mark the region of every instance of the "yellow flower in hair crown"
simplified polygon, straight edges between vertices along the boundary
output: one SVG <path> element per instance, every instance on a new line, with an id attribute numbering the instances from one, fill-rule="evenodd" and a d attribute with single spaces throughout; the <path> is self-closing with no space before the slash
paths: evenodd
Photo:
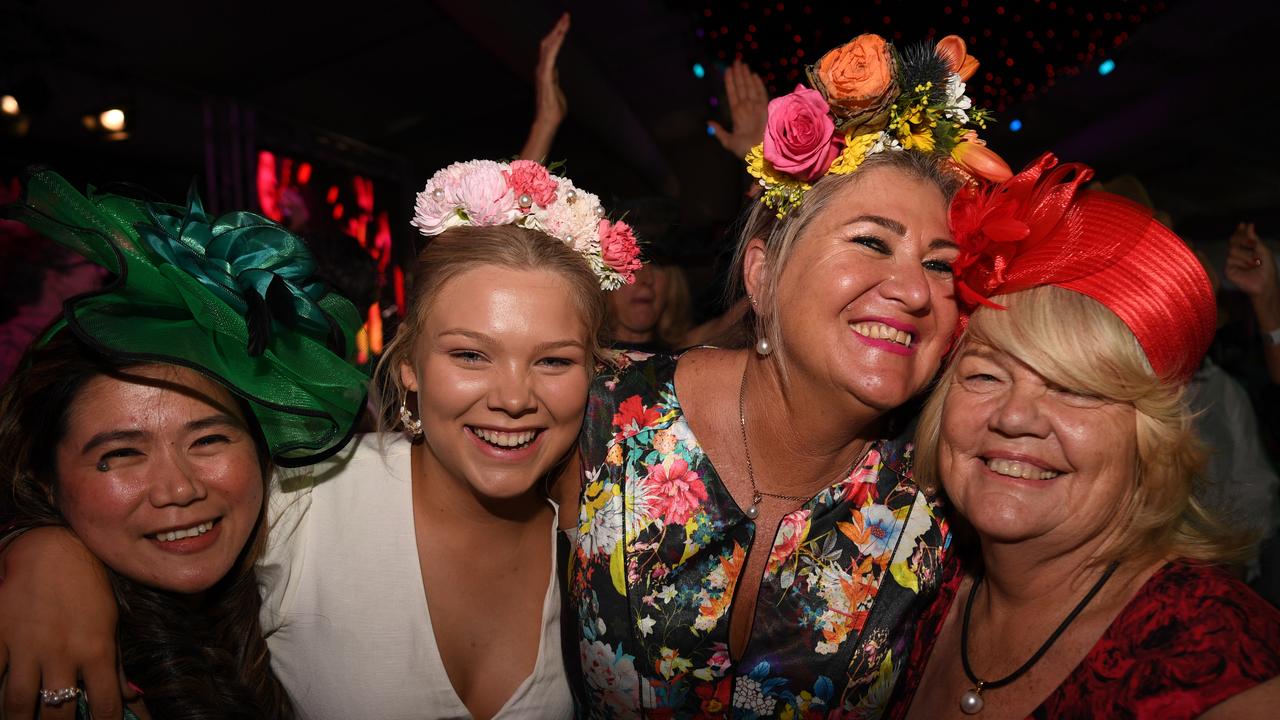
<path id="1" fill-rule="evenodd" d="M 967 53 L 964 41 L 957 36 L 946 36 L 932 48 L 924 44 L 901 51 L 876 34 L 864 34 L 829 52 L 806 70 L 812 89 L 798 84 L 794 92 L 770 101 L 764 140 L 747 154 L 748 172 L 763 185 L 762 201 L 781 217 L 798 204 L 812 184 L 825 175 L 851 173 L 869 156 L 877 152 L 910 150 L 947 156 L 969 174 L 999 183 L 1012 175 L 1010 168 L 978 138 L 975 128 L 983 129 L 990 116 L 985 110 L 974 109 L 963 84 L 977 70 L 978 62 Z"/>

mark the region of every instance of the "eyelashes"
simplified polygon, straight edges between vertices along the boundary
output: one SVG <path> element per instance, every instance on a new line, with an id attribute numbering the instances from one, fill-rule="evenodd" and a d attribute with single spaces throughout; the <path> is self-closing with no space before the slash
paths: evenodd
<path id="1" fill-rule="evenodd" d="M 880 255 L 887 256 L 893 256 L 893 250 L 890 244 L 883 239 L 872 235 L 855 235 L 849 241 L 867 248 Z M 934 258 L 922 261 L 922 267 L 932 272 L 948 275 L 953 274 L 953 268 L 952 261 Z"/>

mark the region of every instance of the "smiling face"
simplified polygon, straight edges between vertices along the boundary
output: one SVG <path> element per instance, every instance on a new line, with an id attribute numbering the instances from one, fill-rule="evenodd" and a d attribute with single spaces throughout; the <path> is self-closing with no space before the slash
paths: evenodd
<path id="1" fill-rule="evenodd" d="M 950 266 L 959 253 L 948 231 L 946 199 L 935 184 L 894 167 L 877 167 L 866 170 L 836 191 L 800 234 L 777 282 L 776 302 L 782 349 L 788 364 L 820 382 L 847 391 L 861 405 L 883 412 L 899 406 L 922 389 L 934 377 L 958 322 Z"/>
<path id="2" fill-rule="evenodd" d="M 237 404 L 223 387 L 190 370 L 172 366 L 150 365 L 131 368 L 119 377 L 100 375 L 86 381 L 68 410 L 66 432 L 56 449 L 57 502 L 63 517 L 90 550 L 117 573 L 146 585 L 179 593 L 197 593 L 208 589 L 231 570 L 256 525 L 262 507 L 264 483 L 257 447 Z"/>
<path id="3" fill-rule="evenodd" d="M 416 392 L 427 452 L 427 474 L 440 471 L 482 498 L 505 499 L 524 495 L 573 446 L 583 419 L 589 381 L 588 331 L 566 280 L 552 271 L 483 265 L 449 279 L 426 310 L 409 362 L 400 365 L 401 380 L 407 391 Z"/>
<path id="4" fill-rule="evenodd" d="M 1131 404 L 1112 402 L 1052 385 L 1027 365 L 1008 354 L 974 341 L 960 350 L 942 412 L 937 464 L 943 486 L 958 511 L 973 525 L 983 539 L 1002 543 L 1033 542 L 1057 552 L 1103 543 L 1117 528 L 1133 489 L 1137 454 L 1135 409 Z"/>

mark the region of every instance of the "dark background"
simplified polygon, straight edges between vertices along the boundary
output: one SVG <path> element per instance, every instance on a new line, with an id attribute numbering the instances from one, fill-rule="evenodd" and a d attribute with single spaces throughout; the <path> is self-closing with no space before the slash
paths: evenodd
<path id="1" fill-rule="evenodd" d="M 252 157 L 261 146 L 374 177 L 398 206 L 391 214 L 396 239 L 406 236 L 411 194 L 435 169 L 456 159 L 509 157 L 518 152 L 533 111 L 532 71 L 540 38 L 564 9 L 572 12 L 572 26 L 558 65 L 571 110 L 552 151 L 576 182 L 610 200 L 662 195 L 676 200 L 686 238 L 716 245 L 717 233 L 739 210 L 743 183 L 740 167 L 704 130 L 712 116 L 727 122 L 719 68 L 738 54 L 768 77 L 773 95 L 791 90 L 798 67 L 859 32 L 876 31 L 906 42 L 956 32 L 983 65 L 968 87 L 978 104 L 996 108 L 999 120 L 984 136 L 1016 169 L 1046 148 L 1096 166 L 1101 178 L 1133 173 L 1185 234 L 1207 240 L 1225 238 L 1237 219 L 1254 219 L 1265 236 L 1280 226 L 1276 34 L 1280 14 L 1272 3 L 1211 0 L 1172 2 L 1073 2 L 954 0 L 939 2 L 563 2 L 494 0 L 381 1 L 335 4 L 284 2 L 41 2 L 6 0 L 0 13 L 0 85 L 20 98 L 27 131 L 19 136 L 9 118 L 0 145 L 0 171 L 8 179 L 32 161 L 52 165 L 78 184 L 125 180 L 144 184 L 163 196 L 180 200 L 194 177 L 216 210 L 254 206 Z M 129 139 L 106 142 L 84 128 L 80 117 L 114 104 L 129 109 Z M 1116 70 L 1104 78 L 1095 69 L 1104 58 L 1115 59 Z M 1014 117 L 1024 122 L 1020 133 L 1007 129 Z M 694 77 L 693 63 L 702 63 L 706 77 Z"/>

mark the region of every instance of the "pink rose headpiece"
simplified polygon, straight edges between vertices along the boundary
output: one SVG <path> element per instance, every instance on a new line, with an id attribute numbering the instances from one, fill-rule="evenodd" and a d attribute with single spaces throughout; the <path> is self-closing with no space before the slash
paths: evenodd
<path id="1" fill-rule="evenodd" d="M 598 277 L 603 290 L 613 290 L 634 281 L 634 274 L 641 266 L 639 247 L 631 228 L 624 221 L 610 222 L 596 195 L 576 188 L 569 179 L 555 176 L 539 163 L 528 160 L 517 160 L 507 164 L 483 159 L 453 164 L 437 172 L 417 196 L 413 224 L 424 236 L 434 236 L 451 227 L 464 225 L 487 226 L 511 224 L 541 231 L 564 242 L 582 255 Z"/>
<path id="2" fill-rule="evenodd" d="M 946 36 L 932 48 L 921 46 L 901 52 L 878 35 L 864 34 L 824 55 L 816 64 L 805 69 L 814 90 L 799 84 L 794 92 L 770 101 L 764 140 L 747 154 L 748 171 L 763 187 L 762 201 L 781 217 L 798 204 L 812 184 L 825 175 L 852 173 L 868 156 L 882 151 L 913 150 L 946 156 L 970 175 L 998 182 L 1013 174 L 1007 164 L 985 146 L 973 128 L 984 128 L 989 116 L 985 110 L 973 108 L 972 100 L 965 95 L 965 81 L 977 70 L 978 62 L 967 53 L 964 41 L 957 36 Z"/>

